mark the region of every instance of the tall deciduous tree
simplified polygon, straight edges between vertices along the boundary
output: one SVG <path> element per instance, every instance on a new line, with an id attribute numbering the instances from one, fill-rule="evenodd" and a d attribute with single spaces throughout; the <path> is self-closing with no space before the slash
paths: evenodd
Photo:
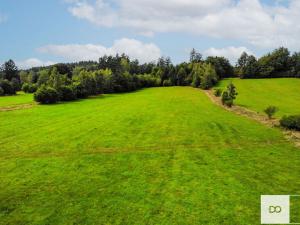
<path id="1" fill-rule="evenodd" d="M 217 83 L 218 79 L 215 69 L 211 64 L 206 64 L 206 63 L 202 65 L 203 69 L 203 73 L 200 77 L 200 87 L 203 89 L 208 89 L 210 88 Z"/>
<path id="2" fill-rule="evenodd" d="M 177 75 L 177 85 L 180 86 L 185 85 L 185 80 L 187 76 L 186 70 L 182 67 L 180 67 L 178 72 Z"/>
<path id="3" fill-rule="evenodd" d="M 217 57 L 206 57 L 208 58 L 204 61 L 207 63 L 208 63 L 212 64 L 215 68 L 217 74 L 220 79 L 228 77 L 233 77 L 234 75 L 234 70 L 228 59 L 227 59 L 223 57 L 219 57 L 215 56 Z"/>
<path id="4" fill-rule="evenodd" d="M 201 64 L 202 63 L 194 63 L 193 65 L 193 69 L 191 75 L 192 73 L 192 84 L 190 84 L 194 87 L 198 87 L 200 86 L 201 78 L 202 74 L 203 76 L 203 68 Z"/>
<path id="5" fill-rule="evenodd" d="M 242 78 L 252 78 L 259 77 L 260 73 L 260 68 L 255 56 L 251 55 L 249 55 L 245 52 L 244 52 L 239 59 L 237 64 L 238 70 L 238 75 Z"/>
<path id="6" fill-rule="evenodd" d="M 243 75 L 242 73 L 241 78 L 254 78 L 258 76 L 260 71 L 259 72 L 259 67 L 258 63 L 256 59 L 253 55 L 249 55 L 251 56 L 248 56 L 245 67 L 243 69 Z"/>

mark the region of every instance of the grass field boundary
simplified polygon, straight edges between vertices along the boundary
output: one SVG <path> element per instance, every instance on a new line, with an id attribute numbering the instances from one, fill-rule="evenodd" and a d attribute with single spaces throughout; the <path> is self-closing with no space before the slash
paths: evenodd
<path id="1" fill-rule="evenodd" d="M 228 78 L 229 79 L 224 79 L 217 84 L 216 88 L 223 90 L 225 90 L 228 84 L 231 82 L 235 85 L 238 95 L 237 99 L 235 100 L 235 104 L 242 107 L 252 110 L 261 114 L 261 115 L 265 115 L 264 110 L 269 106 L 275 106 L 278 110 L 274 116 L 275 118 L 279 119 L 283 116 L 288 116 L 293 115 L 300 114 L 300 108 L 299 104 L 300 100 L 299 90 L 300 84 L 300 78 L 289 78 L 267 79 L 250 79 Z"/>
<path id="2" fill-rule="evenodd" d="M 206 90 L 204 91 L 210 100 L 215 104 L 219 106 L 228 111 L 235 113 L 235 114 L 243 116 L 256 121 L 267 126 L 274 128 L 279 128 L 283 133 L 286 139 L 293 142 L 295 146 L 300 148 L 300 132 L 296 131 L 287 130 L 280 127 L 279 119 L 269 119 L 265 116 L 249 109 L 236 105 L 234 105 L 230 108 L 223 105 L 221 101 L 221 98 L 216 97 L 213 92 L 213 90 Z"/>

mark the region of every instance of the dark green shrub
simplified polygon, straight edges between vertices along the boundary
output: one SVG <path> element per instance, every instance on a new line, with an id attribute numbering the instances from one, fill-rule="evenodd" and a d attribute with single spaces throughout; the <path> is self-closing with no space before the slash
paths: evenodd
<path id="1" fill-rule="evenodd" d="M 37 91 L 38 87 L 36 84 L 30 84 L 29 88 L 28 93 L 35 93 Z"/>
<path id="2" fill-rule="evenodd" d="M 59 102 L 59 93 L 53 88 L 46 86 L 42 86 L 35 92 L 34 97 L 35 101 L 36 101 L 43 104 L 52 104 L 57 102 L 58 100 Z"/>
<path id="3" fill-rule="evenodd" d="M 236 97 L 238 94 L 236 91 L 236 90 L 235 86 L 231 83 L 227 86 L 227 90 L 223 92 L 222 97 L 222 104 L 228 106 L 228 107 L 232 107 L 234 99 L 236 99 Z"/>
<path id="4" fill-rule="evenodd" d="M 264 111 L 267 115 L 269 119 L 272 119 L 273 115 L 278 111 L 277 107 L 273 106 L 268 106 L 270 107 L 267 107 Z"/>
<path id="5" fill-rule="evenodd" d="M 227 91 L 229 96 L 232 100 L 232 101 L 236 99 L 236 96 L 239 94 L 236 92 L 236 88 L 233 83 L 230 83 L 227 87 Z"/>
<path id="6" fill-rule="evenodd" d="M 2 87 L 0 87 L 0 96 L 3 96 L 4 94 L 4 89 L 3 91 Z"/>
<path id="7" fill-rule="evenodd" d="M 21 90 L 21 86 L 20 81 L 16 78 L 12 78 L 11 83 L 15 91 L 20 91 Z"/>
<path id="8" fill-rule="evenodd" d="M 159 87 L 161 83 L 161 78 L 156 78 L 154 84 L 155 87 Z"/>
<path id="9" fill-rule="evenodd" d="M 21 90 L 26 93 L 28 93 L 29 88 L 29 84 L 28 83 L 24 83 L 22 86 Z"/>
<path id="10" fill-rule="evenodd" d="M 109 74 L 104 76 L 103 91 L 105 93 L 113 93 L 114 91 L 114 83 L 115 83 L 113 79 L 112 74 Z"/>
<path id="11" fill-rule="evenodd" d="M 160 78 L 158 78 L 149 74 L 144 74 L 146 75 L 139 75 L 137 76 L 139 85 L 141 88 L 146 87 L 155 87 L 159 86 L 161 82 Z"/>
<path id="12" fill-rule="evenodd" d="M 32 93 L 36 92 L 37 88 L 37 85 L 35 84 L 28 83 L 24 83 L 22 86 L 22 91 L 26 93 Z"/>
<path id="13" fill-rule="evenodd" d="M 215 69 L 215 67 L 210 64 L 206 64 L 206 63 L 202 65 L 203 69 L 203 73 L 200 78 L 200 88 L 206 90 L 210 89 L 212 87 L 217 83 L 218 79 Z"/>
<path id="14" fill-rule="evenodd" d="M 3 90 L 4 91 L 4 95 L 14 95 L 16 94 L 16 90 L 14 89 L 13 84 L 9 81 L 5 79 L 6 80 L 0 80 L 0 86 Z"/>
<path id="15" fill-rule="evenodd" d="M 172 84 L 170 80 L 168 79 L 169 80 L 164 80 L 163 82 L 163 86 L 168 87 L 166 86 L 171 86 Z"/>
<path id="16" fill-rule="evenodd" d="M 216 97 L 220 97 L 222 94 L 222 89 L 216 89 L 214 90 L 214 94 Z"/>
<path id="17" fill-rule="evenodd" d="M 83 84 L 79 82 L 74 82 L 76 83 L 73 83 L 75 89 L 76 97 L 79 98 L 87 98 L 89 96 L 89 92 L 88 91 Z"/>
<path id="18" fill-rule="evenodd" d="M 62 86 L 59 90 L 60 96 L 60 100 L 65 101 L 70 101 L 75 100 L 77 96 L 75 87 L 70 85 L 71 86 Z"/>
<path id="19" fill-rule="evenodd" d="M 222 103 L 222 104 L 228 106 L 228 107 L 232 107 L 233 103 L 233 100 L 227 91 L 224 91 L 222 94 L 222 99 L 221 97 Z"/>
<path id="20" fill-rule="evenodd" d="M 280 125 L 285 128 L 293 130 L 297 130 L 300 131 L 300 115 L 294 115 L 292 116 L 284 116 L 280 121 Z"/>

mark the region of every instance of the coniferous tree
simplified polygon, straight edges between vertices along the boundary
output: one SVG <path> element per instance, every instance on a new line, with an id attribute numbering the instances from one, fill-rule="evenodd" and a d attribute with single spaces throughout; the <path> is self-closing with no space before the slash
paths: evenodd
<path id="1" fill-rule="evenodd" d="M 7 80 L 10 81 L 14 78 L 19 80 L 18 69 L 13 60 L 9 59 L 11 60 L 9 60 L 2 65 L 1 70 L 2 78 Z"/>

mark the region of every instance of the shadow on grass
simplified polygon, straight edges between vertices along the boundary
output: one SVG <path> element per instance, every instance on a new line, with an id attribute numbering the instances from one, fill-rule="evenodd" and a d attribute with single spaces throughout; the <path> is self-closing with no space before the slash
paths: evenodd
<path id="1" fill-rule="evenodd" d="M 63 101 L 52 104 L 44 104 L 38 103 L 39 106 L 49 106 L 49 107 L 53 106 L 62 105 L 66 105 L 75 103 L 79 103 L 85 101 L 93 100 L 98 99 L 105 99 L 117 97 L 125 95 L 137 93 L 141 91 L 150 88 L 144 88 L 142 89 L 141 89 L 129 92 L 125 92 L 113 93 L 102 94 L 90 96 L 86 98 L 83 98 L 70 101 Z"/>
<path id="2" fill-rule="evenodd" d="M 250 105 L 242 104 L 238 103 L 240 104 L 235 104 L 238 106 L 248 108 L 249 106 Z"/>

